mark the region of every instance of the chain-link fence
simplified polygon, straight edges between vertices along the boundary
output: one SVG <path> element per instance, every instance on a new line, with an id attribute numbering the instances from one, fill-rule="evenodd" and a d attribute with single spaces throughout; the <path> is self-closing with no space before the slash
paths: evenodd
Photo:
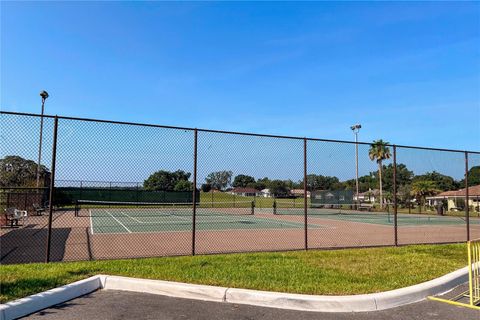
<path id="1" fill-rule="evenodd" d="M 255 251 L 273 251 L 457 242 L 480 237 L 480 152 L 397 146 L 381 141 L 366 143 L 227 132 L 131 123 L 1 112 L 0 125 L 0 194 L 1 226 L 0 235 L 1 263 L 88 260 Z"/>

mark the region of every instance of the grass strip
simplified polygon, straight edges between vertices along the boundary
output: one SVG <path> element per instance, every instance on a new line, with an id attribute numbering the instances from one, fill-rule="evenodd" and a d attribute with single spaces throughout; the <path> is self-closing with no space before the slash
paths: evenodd
<path id="1" fill-rule="evenodd" d="M 283 292 L 326 295 L 342 295 L 372 293 L 395 289 L 416 284 L 433 279 L 467 265 L 465 244 L 452 244 L 450 245 L 418 245 L 398 247 L 352 249 L 324 251 L 318 250 L 276 253 L 253 253 L 137 259 L 72 262 L 3 265 L 0 269 L 0 301 L 4 302 L 23 297 L 66 284 L 98 274 L 104 274 L 184 282 L 200 284 Z"/>

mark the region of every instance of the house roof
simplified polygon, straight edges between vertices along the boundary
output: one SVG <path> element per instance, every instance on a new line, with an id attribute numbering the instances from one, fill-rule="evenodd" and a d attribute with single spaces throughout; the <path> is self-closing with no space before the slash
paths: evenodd
<path id="1" fill-rule="evenodd" d="M 438 197 L 465 197 L 466 195 L 466 188 L 463 188 L 463 189 L 448 191 L 443 192 L 435 196 Z M 475 196 L 476 197 L 480 196 L 480 185 L 475 185 L 477 186 L 472 186 L 468 188 L 469 197 Z"/>
<path id="2" fill-rule="evenodd" d="M 304 193 L 304 189 L 293 189 L 292 188 L 291 193 L 296 194 L 302 194 Z M 307 194 L 310 194 L 310 191 L 307 191 Z"/>
<path id="3" fill-rule="evenodd" d="M 256 190 L 258 189 L 252 188 L 235 188 L 230 192 L 239 193 L 259 193 L 260 191 Z"/>
<path id="4" fill-rule="evenodd" d="M 375 189 L 371 190 L 364 192 L 359 193 L 359 196 L 365 196 L 372 195 L 374 196 L 379 195 L 379 189 Z"/>

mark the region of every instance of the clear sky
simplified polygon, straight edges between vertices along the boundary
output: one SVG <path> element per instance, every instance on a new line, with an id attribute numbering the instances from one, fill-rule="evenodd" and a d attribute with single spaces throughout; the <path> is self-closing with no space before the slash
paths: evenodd
<path id="1" fill-rule="evenodd" d="M 46 113 L 52 114 L 193 127 L 347 140 L 354 139 L 349 125 L 361 123 L 360 141 L 368 141 L 381 138 L 392 143 L 480 151 L 480 2 L 373 2 L 340 2 L 294 3 L 252 2 L 246 3 L 224 2 L 163 3 L 153 2 L 9 2 L 1 1 L 1 87 L 0 106 L 2 110 L 38 113 L 40 109 L 39 91 L 45 89 L 51 94 L 46 105 Z M 127 178 L 141 181 L 144 176 Z M 370 165 L 364 172 L 376 168 Z"/>

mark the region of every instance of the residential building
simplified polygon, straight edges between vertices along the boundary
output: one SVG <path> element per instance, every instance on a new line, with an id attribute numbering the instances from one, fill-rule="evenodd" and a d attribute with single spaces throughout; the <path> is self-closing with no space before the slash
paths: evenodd
<path id="1" fill-rule="evenodd" d="M 290 192 L 290 194 L 296 197 L 302 197 L 303 199 L 304 195 L 304 189 L 292 189 Z M 307 198 L 310 198 L 311 194 L 310 191 L 307 191 Z"/>
<path id="2" fill-rule="evenodd" d="M 436 206 L 439 201 L 445 201 L 447 205 L 447 210 L 449 211 L 462 209 L 463 210 L 465 206 L 466 194 L 466 188 L 461 189 L 443 192 L 435 196 L 425 198 L 427 199 L 428 205 L 432 206 Z M 469 207 L 476 211 L 480 211 L 480 185 L 468 187 L 469 198 L 468 203 Z"/>
<path id="3" fill-rule="evenodd" d="M 256 189 L 252 188 L 235 188 L 230 191 L 231 195 L 232 194 L 240 196 L 249 197 L 258 196 L 262 196 L 262 192 Z"/>

